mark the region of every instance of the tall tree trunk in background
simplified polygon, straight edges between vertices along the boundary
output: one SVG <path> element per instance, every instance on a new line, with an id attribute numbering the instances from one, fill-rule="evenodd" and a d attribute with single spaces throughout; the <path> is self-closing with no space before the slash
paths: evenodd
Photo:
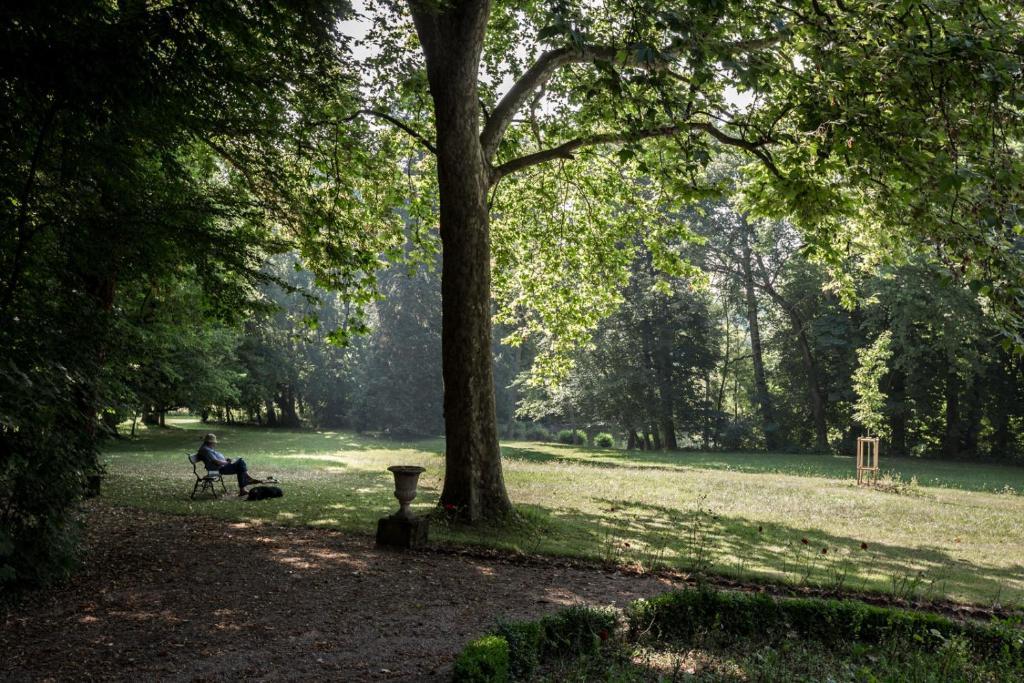
<path id="1" fill-rule="evenodd" d="M 951 362 L 946 374 L 945 391 L 945 427 L 942 445 L 942 452 L 945 457 L 956 458 L 959 454 L 961 442 L 960 415 L 959 405 L 960 399 L 960 382 L 955 363 Z"/>
<path id="2" fill-rule="evenodd" d="M 710 447 L 711 437 L 711 392 L 712 394 L 710 371 L 706 369 L 703 374 L 704 392 L 703 406 L 702 433 L 702 449 L 707 451 Z"/>
<path id="3" fill-rule="evenodd" d="M 749 233 L 744 230 L 741 244 L 742 256 L 743 283 L 745 292 L 746 312 L 751 341 L 751 348 L 755 379 L 755 398 L 762 421 L 762 425 L 767 451 L 776 450 L 780 447 L 778 430 L 773 403 L 768 390 L 765 372 L 758 314 L 758 307 L 754 282 Z"/>
<path id="4" fill-rule="evenodd" d="M 293 428 L 299 426 L 300 422 L 296 408 L 294 390 L 291 384 L 289 384 L 279 386 L 278 394 L 275 398 L 279 411 L 279 417 L 278 421 L 280 425 Z"/>
<path id="5" fill-rule="evenodd" d="M 265 406 L 267 414 L 267 425 L 271 427 L 276 427 L 278 423 L 277 417 L 273 401 L 271 400 L 265 400 Z"/>
<path id="6" fill-rule="evenodd" d="M 975 460 L 979 454 L 979 439 L 982 426 L 983 409 L 985 397 L 977 377 L 969 389 L 967 395 L 967 406 L 965 423 L 962 428 L 961 455 Z"/>
<path id="7" fill-rule="evenodd" d="M 677 444 L 674 423 L 674 406 L 671 373 L 672 366 L 671 351 L 660 337 L 665 335 L 655 335 L 653 321 L 648 317 L 644 317 L 640 323 L 645 365 L 653 376 L 657 392 L 657 414 L 663 441 L 658 437 L 659 429 L 651 429 L 655 434 L 655 446 L 659 449 L 663 446 L 670 450 L 677 450 Z"/>
<path id="8" fill-rule="evenodd" d="M 826 402 L 826 397 L 820 381 L 820 369 L 812 352 L 809 340 L 805 331 L 805 325 L 801 317 L 795 313 L 795 309 L 791 309 L 791 317 L 807 378 L 809 397 L 811 405 L 815 436 L 815 448 L 821 452 L 828 451 Z"/>
<path id="9" fill-rule="evenodd" d="M 653 449 L 658 450 L 662 449 L 663 445 L 659 429 L 656 425 L 652 424 L 650 427 L 650 432 L 652 436 L 653 445 Z"/>
<path id="10" fill-rule="evenodd" d="M 785 313 L 789 319 L 795 336 L 806 377 L 815 436 L 815 448 L 822 453 L 828 450 L 827 425 L 827 397 L 821 379 L 821 370 L 813 353 L 807 331 L 807 324 L 797 307 L 780 294 L 774 287 L 765 273 L 759 285 Z"/>
<path id="11" fill-rule="evenodd" d="M 441 504 L 456 506 L 461 517 L 470 521 L 506 515 L 512 509 L 503 480 L 497 433 L 491 346 L 489 214 L 486 195 L 490 178 L 479 136 L 480 112 L 477 85 L 481 53 L 490 3 L 485 1 L 456 1 L 441 3 L 424 0 L 410 0 L 410 8 L 426 61 L 429 85 L 435 112 L 441 246 L 442 250 L 442 364 L 444 384 L 444 412 L 446 435 L 446 462 Z"/>
<path id="12" fill-rule="evenodd" d="M 515 356 L 514 369 L 512 373 L 513 381 L 509 388 L 509 399 L 511 406 L 508 424 L 506 428 L 506 439 L 512 439 L 516 437 L 515 431 L 516 423 L 516 403 L 518 399 L 518 392 L 516 386 L 515 379 L 521 370 L 522 362 L 522 344 L 515 346 Z"/>
<path id="13" fill-rule="evenodd" d="M 890 417 L 891 432 L 889 448 L 892 454 L 899 456 L 907 455 L 907 417 L 906 394 L 906 375 L 902 370 L 896 369 L 890 374 L 890 385 L 888 402 Z"/>

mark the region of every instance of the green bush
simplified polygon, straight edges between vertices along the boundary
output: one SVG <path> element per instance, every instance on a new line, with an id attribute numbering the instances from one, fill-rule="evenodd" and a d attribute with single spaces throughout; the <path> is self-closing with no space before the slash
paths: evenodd
<path id="1" fill-rule="evenodd" d="M 454 667 L 453 680 L 457 683 L 501 683 L 509 680 L 509 643 L 505 638 L 497 635 L 487 635 L 469 643 L 456 660 Z"/>
<path id="2" fill-rule="evenodd" d="M 604 642 L 608 641 L 617 629 L 617 614 L 613 608 L 592 608 L 581 606 L 573 606 L 540 620 L 544 631 L 544 655 L 559 654 L 584 655 L 597 653 Z"/>
<path id="3" fill-rule="evenodd" d="M 524 435 L 525 439 L 531 441 L 537 441 L 546 442 L 551 441 L 552 437 L 550 430 L 539 424 L 531 424 L 527 426 Z"/>
<path id="4" fill-rule="evenodd" d="M 807 598 L 775 599 L 763 594 L 731 593 L 700 589 L 668 593 L 649 600 L 640 600 L 631 605 L 628 615 L 631 635 L 649 631 L 656 639 L 689 639 L 702 630 L 714 629 L 718 633 L 740 638 L 762 637 L 771 638 L 779 634 L 795 634 L 805 639 L 816 640 L 829 645 L 847 643 L 851 640 L 866 643 L 878 643 L 893 639 L 909 639 L 930 652 L 953 637 L 964 637 L 979 652 L 1000 655 L 1012 650 L 1019 655 L 1021 650 L 1021 632 L 988 626 L 955 622 L 938 615 L 877 606 L 849 600 L 830 600 Z"/>
<path id="5" fill-rule="evenodd" d="M 793 662 L 792 642 L 799 643 L 795 653 L 808 661 L 831 657 L 840 662 L 857 660 L 857 653 L 877 645 L 877 659 L 871 671 L 899 673 L 909 665 L 922 672 L 921 681 L 965 678 L 959 674 L 972 671 L 994 672 L 1006 680 L 1020 680 L 1024 650 L 1024 632 L 1019 619 L 983 624 L 954 622 L 938 615 L 877 606 L 853 601 L 800 598 L 777 599 L 764 595 L 698 589 L 667 593 L 653 599 L 635 601 L 628 610 L 629 638 L 615 637 L 620 630 L 618 613 L 611 608 L 572 607 L 534 622 L 500 622 L 493 633 L 470 644 L 456 660 L 455 681 L 533 680 L 542 662 L 554 668 L 554 679 L 646 680 L 645 676 L 630 677 L 628 643 L 642 637 L 660 641 L 692 641 L 714 634 L 726 643 L 761 650 L 748 664 L 766 680 L 776 680 L 799 669 L 800 661 Z M 877 680 L 902 680 L 884 675 Z"/>
<path id="6" fill-rule="evenodd" d="M 574 606 L 534 622 L 499 622 L 493 633 L 471 642 L 457 658 L 453 678 L 457 683 L 490 681 L 527 680 L 532 678 L 542 659 L 586 656 L 599 653 L 604 644 L 611 639 L 618 627 L 617 612 L 611 608 L 593 608 Z"/>
<path id="7" fill-rule="evenodd" d="M 557 438 L 560 443 L 570 445 L 582 445 L 586 443 L 586 433 L 581 430 L 577 430 L 563 429 L 558 432 Z"/>
<path id="8" fill-rule="evenodd" d="M 612 434 L 608 433 L 598 433 L 594 439 L 594 446 L 602 448 L 614 448 L 615 440 Z"/>
<path id="9" fill-rule="evenodd" d="M 526 680 L 530 679 L 538 666 L 544 652 L 544 643 L 545 633 L 543 625 L 537 621 L 524 621 L 520 622 L 499 622 L 494 634 L 506 640 L 509 654 L 508 670 L 511 680 Z"/>

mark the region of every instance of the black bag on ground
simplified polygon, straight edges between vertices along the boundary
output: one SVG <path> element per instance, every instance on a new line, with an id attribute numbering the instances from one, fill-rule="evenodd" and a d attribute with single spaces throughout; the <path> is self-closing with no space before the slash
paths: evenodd
<path id="1" fill-rule="evenodd" d="M 283 496 L 283 492 L 282 489 L 276 486 L 255 486 L 250 489 L 248 495 L 247 500 L 250 501 L 261 500 L 269 498 L 278 498 Z"/>

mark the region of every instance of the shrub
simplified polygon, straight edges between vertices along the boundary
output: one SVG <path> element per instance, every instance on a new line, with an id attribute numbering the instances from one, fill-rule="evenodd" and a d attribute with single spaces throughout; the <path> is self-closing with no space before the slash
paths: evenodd
<path id="1" fill-rule="evenodd" d="M 628 675 L 620 679 L 616 673 L 630 674 L 630 670 L 617 668 L 624 660 L 615 657 L 634 651 L 627 644 L 643 636 L 659 641 L 699 639 L 710 633 L 723 637 L 723 642 L 763 649 L 767 653 L 787 652 L 787 643 L 798 642 L 806 657 L 821 656 L 849 657 L 874 644 L 887 647 L 879 652 L 872 669 L 886 674 L 878 680 L 904 680 L 899 674 L 909 666 L 924 673 L 920 680 L 963 679 L 957 672 L 970 671 L 979 661 L 985 663 L 982 670 L 996 672 L 998 680 L 1020 680 L 1024 635 L 1019 618 L 990 624 L 953 621 L 939 615 L 871 605 L 855 601 L 812 598 L 775 599 L 764 594 L 720 592 L 705 588 L 667 593 L 655 598 L 633 602 L 628 611 L 629 637 L 623 642 L 618 613 L 612 608 L 572 607 L 534 622 L 500 622 L 493 633 L 470 643 L 459 657 L 455 667 L 455 681 L 488 681 L 533 680 L 542 661 L 555 666 L 554 680 L 639 680 Z M 758 679 L 776 680 L 790 670 L 765 661 L 758 654 L 750 663 L 760 662 L 766 666 L 752 669 Z"/>
<path id="2" fill-rule="evenodd" d="M 963 636 L 980 652 L 996 654 L 1021 646 L 996 628 L 975 624 L 954 622 L 939 615 L 871 605 L 855 601 L 806 598 L 775 599 L 763 594 L 731 593 L 701 589 L 667 593 L 654 599 L 637 601 L 631 605 L 628 616 L 631 635 L 648 631 L 659 639 L 685 639 L 693 637 L 698 631 L 714 628 L 717 633 L 740 638 L 769 637 L 778 634 L 793 634 L 830 645 L 845 644 L 852 639 L 866 643 L 880 643 L 892 639 L 905 638 L 919 643 L 924 649 L 933 650 L 954 636 Z"/>
<path id="3" fill-rule="evenodd" d="M 611 448 L 615 445 L 615 440 L 612 434 L 608 433 L 598 433 L 594 439 L 594 445 L 601 448 Z"/>
<path id="4" fill-rule="evenodd" d="M 494 635 L 504 638 L 507 644 L 509 656 L 508 669 L 509 675 L 512 680 L 529 680 L 540 663 L 544 648 L 544 628 L 540 622 L 535 621 L 531 622 L 499 622 Z"/>
<path id="5" fill-rule="evenodd" d="M 526 440 L 535 441 L 540 441 L 544 442 L 551 441 L 551 432 L 545 426 L 538 424 L 531 424 L 526 427 L 524 435 Z"/>
<path id="6" fill-rule="evenodd" d="M 469 643 L 456 660 L 454 667 L 453 680 L 458 683 L 484 683 L 491 682 L 500 683 L 508 680 L 509 672 L 509 643 L 505 638 L 497 635 L 487 635 Z"/>
<path id="7" fill-rule="evenodd" d="M 597 653 L 604 642 L 609 640 L 617 629 L 617 614 L 613 608 L 592 608 L 581 606 L 573 606 L 540 620 L 544 631 L 544 654 L 580 655 Z"/>
<path id="8" fill-rule="evenodd" d="M 586 435 L 584 431 L 580 430 L 563 429 L 559 431 L 557 437 L 559 442 L 563 444 L 574 445 L 581 445 L 586 443 Z"/>

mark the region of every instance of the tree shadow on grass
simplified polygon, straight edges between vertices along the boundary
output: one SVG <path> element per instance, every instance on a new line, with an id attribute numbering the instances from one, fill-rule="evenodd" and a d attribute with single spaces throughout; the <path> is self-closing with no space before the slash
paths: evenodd
<path id="1" fill-rule="evenodd" d="M 721 516 L 707 510 L 679 510 L 632 501 L 599 499 L 606 514 L 592 514 L 574 510 L 530 506 L 529 514 L 552 546 L 563 544 L 577 548 L 579 553 L 615 563 L 639 565 L 647 569 L 657 566 L 744 578 L 758 578 L 843 591 L 879 591 L 907 599 L 933 600 L 951 597 L 985 605 L 997 604 L 1019 608 L 1024 604 L 1024 566 L 1019 561 L 1004 567 L 986 566 L 955 558 L 945 549 L 927 545 L 916 547 L 878 543 L 864 544 L 863 539 L 777 524 L 765 524 L 745 518 Z M 571 540 L 559 539 L 563 535 L 571 536 Z"/>

